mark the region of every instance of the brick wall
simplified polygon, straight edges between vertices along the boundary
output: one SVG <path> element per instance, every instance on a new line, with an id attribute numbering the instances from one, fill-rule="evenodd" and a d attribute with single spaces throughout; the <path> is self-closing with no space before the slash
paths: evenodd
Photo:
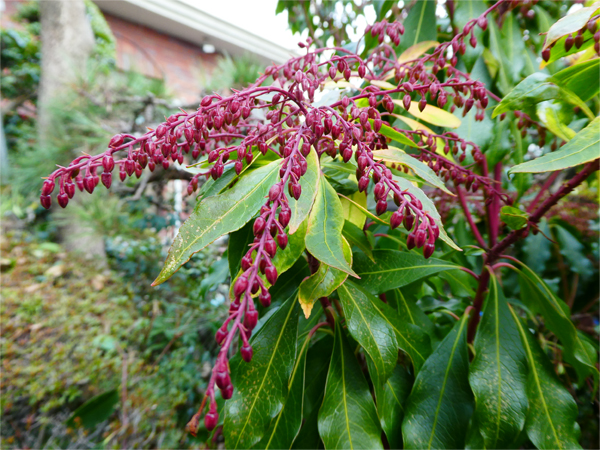
<path id="1" fill-rule="evenodd" d="M 134 70 L 147 76 L 166 80 L 166 84 L 174 95 L 186 103 L 194 103 L 199 99 L 201 90 L 208 74 L 214 69 L 218 55 L 203 53 L 200 47 L 176 38 L 161 33 L 145 26 L 132 23 L 117 17 L 105 14 L 106 19 L 117 40 L 117 65 L 120 70 Z"/>

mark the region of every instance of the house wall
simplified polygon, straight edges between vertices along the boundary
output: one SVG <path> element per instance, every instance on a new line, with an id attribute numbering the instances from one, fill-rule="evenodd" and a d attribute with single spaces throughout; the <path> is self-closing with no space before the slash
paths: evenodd
<path id="1" fill-rule="evenodd" d="M 187 104 L 191 104 L 197 102 L 208 76 L 216 66 L 218 54 L 214 53 L 210 54 L 204 53 L 200 47 L 176 38 L 161 33 L 145 26 L 133 23 L 117 17 L 105 14 L 106 19 L 117 41 L 117 68 L 124 70 L 134 70 L 150 77 L 163 79 L 175 97 Z"/>
<path id="2" fill-rule="evenodd" d="M 145 26 L 105 13 L 106 20 L 116 39 L 116 60 L 118 68 L 125 71 L 133 70 L 149 77 L 163 79 L 171 94 L 185 104 L 193 104 L 198 101 L 207 78 L 216 65 L 219 56 L 218 53 L 205 54 L 199 46 L 162 33 Z M 24 0 L 4 0 L 4 10 L 0 12 L 0 25 L 4 28 L 19 28 L 19 25 L 10 19 L 16 12 L 19 6 Z"/>

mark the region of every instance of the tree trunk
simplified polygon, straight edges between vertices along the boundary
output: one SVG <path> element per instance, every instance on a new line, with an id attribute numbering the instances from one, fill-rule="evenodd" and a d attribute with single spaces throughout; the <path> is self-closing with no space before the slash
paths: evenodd
<path id="1" fill-rule="evenodd" d="M 51 145 L 48 137 L 52 130 L 52 106 L 60 107 L 61 96 L 70 89 L 70 85 L 77 80 L 77 76 L 85 73 L 87 61 L 95 45 L 93 33 L 90 22 L 86 15 L 84 0 L 52 0 L 40 2 L 41 41 L 41 75 L 38 98 L 38 141 L 42 148 Z M 98 235 L 72 213 L 70 224 L 60 228 L 61 240 L 68 250 L 82 250 L 89 256 L 105 262 L 106 258 L 103 237 Z"/>
<path id="2" fill-rule="evenodd" d="M 41 75 L 38 99 L 38 130 L 43 144 L 45 134 L 51 125 L 51 115 L 48 107 L 59 98 L 61 94 L 78 75 L 84 72 L 87 61 L 94 47 L 94 38 L 90 22 L 86 16 L 84 0 L 53 0 L 40 2 L 41 42 Z"/>

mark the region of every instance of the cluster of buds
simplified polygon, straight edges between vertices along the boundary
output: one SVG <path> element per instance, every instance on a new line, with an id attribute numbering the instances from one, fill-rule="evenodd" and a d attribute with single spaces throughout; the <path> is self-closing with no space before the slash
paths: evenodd
<path id="1" fill-rule="evenodd" d="M 599 57 L 600 55 L 600 30 L 598 30 L 598 19 L 600 19 L 600 15 L 595 15 L 580 29 L 575 33 L 568 34 L 564 42 L 564 48 L 567 53 L 574 47 L 577 49 L 581 48 L 586 40 L 585 33 L 588 32 L 593 36 L 594 44 L 594 50 Z M 551 51 L 555 44 L 555 43 L 542 50 L 542 57 L 546 62 L 550 60 Z"/>
<path id="2" fill-rule="evenodd" d="M 475 45 L 473 31 L 475 26 L 486 29 L 486 16 L 494 6 L 479 18 L 469 21 L 461 33 L 414 61 L 399 63 L 391 44 L 397 45 L 404 30 L 401 24 L 385 22 L 375 25 L 368 31 L 381 42 L 366 60 L 344 48 L 321 49 L 293 58 L 284 64 L 268 67 L 255 83 L 225 98 L 215 94 L 204 97 L 197 110 L 189 113 L 183 110 L 169 117 L 155 129 L 141 136 L 115 135 L 104 153 L 95 156 L 83 155 L 66 167 L 60 167 L 43 183 L 41 201 L 43 207 L 50 208 L 50 196 L 58 179 L 60 190 L 57 199 L 63 208 L 75 192 L 75 185 L 91 193 L 100 181 L 108 188 L 112 182 L 112 172 L 117 165 L 121 181 L 134 175 L 140 177 L 144 169 L 169 168 L 171 164 L 201 162 L 207 170 L 195 175 L 188 186 L 190 196 L 199 186 L 199 177 L 220 179 L 229 165 L 238 175 L 261 154 L 272 152 L 281 159 L 279 180 L 271 187 L 266 200 L 253 224 L 254 241 L 240 262 L 242 272 L 233 285 L 229 315 L 216 334 L 216 340 L 221 345 L 201 409 L 209 402 L 204 424 L 211 431 L 218 422 L 215 394 L 217 387 L 225 400 L 233 395 L 229 364 L 230 349 L 236 338 L 241 339 L 240 352 L 244 361 L 251 361 L 253 353 L 249 341 L 258 318 L 254 295 L 266 307 L 271 301 L 268 286 L 276 283 L 278 275 L 273 259 L 279 249 L 285 249 L 288 243 L 287 228 L 291 215 L 288 198 L 299 199 L 302 194 L 300 180 L 307 170 L 306 156 L 314 149 L 319 157 L 324 153 L 347 162 L 355 158 L 359 191 L 366 192 L 372 179 L 377 215 L 390 210 L 390 228 L 404 226 L 408 231 L 407 246 L 421 248 L 425 257 L 432 256 L 440 232 L 439 226 L 414 194 L 400 188 L 388 167 L 374 159 L 374 150 L 387 148 L 388 139 L 380 132 L 384 124 L 382 116 L 393 114 L 396 106 L 391 94 L 399 93 L 404 107 L 409 111 L 414 100 L 422 111 L 429 101 L 452 111 L 462 110 L 463 115 L 476 108 L 475 120 L 481 120 L 488 103 L 488 94 L 484 85 L 455 68 L 457 56 L 465 51 L 465 41 L 471 33 L 470 45 Z M 496 192 L 490 179 L 461 166 L 468 145 L 476 162 L 485 163 L 485 159 L 477 147 L 462 140 L 454 133 L 435 134 L 395 129 L 420 143 L 418 157 L 439 174 L 474 191 L 483 186 L 491 197 Z M 365 81 L 366 86 L 330 105 L 314 106 L 314 95 L 326 83 L 357 76 Z M 444 153 L 457 155 L 458 163 L 436 154 L 435 145 L 439 137 L 445 141 Z M 396 86 L 391 89 L 378 87 L 385 80 L 396 80 Z M 323 61 L 319 60 L 324 50 L 336 50 L 332 57 Z M 269 77 L 273 77 L 273 84 L 262 86 Z M 444 70 L 446 77 L 437 77 Z M 198 414 L 192 427 L 198 424 Z"/>

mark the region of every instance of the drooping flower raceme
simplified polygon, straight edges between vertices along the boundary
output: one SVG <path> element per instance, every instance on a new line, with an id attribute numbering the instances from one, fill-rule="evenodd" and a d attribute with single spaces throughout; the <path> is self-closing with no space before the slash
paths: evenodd
<path id="1" fill-rule="evenodd" d="M 487 177 L 487 167 L 482 175 L 461 164 L 469 151 L 476 164 L 486 164 L 478 147 L 451 132 L 437 133 L 421 130 L 402 130 L 389 125 L 396 108 L 423 111 L 429 103 L 454 111 L 461 108 L 464 114 L 476 109 L 475 120 L 483 120 L 489 97 L 484 85 L 455 68 L 458 54 L 466 51 L 466 45 L 476 46 L 474 27 L 487 28 L 486 16 L 495 6 L 480 17 L 472 20 L 451 41 L 440 44 L 429 53 L 410 61 L 400 62 L 395 52 L 404 31 L 400 23 L 382 21 L 367 30 L 380 43 L 366 59 L 344 48 L 310 50 L 311 41 L 299 44 L 307 52 L 281 65 L 268 67 L 255 83 L 225 98 L 215 93 L 204 98 L 195 112 L 180 111 L 142 136 L 118 135 L 111 139 L 106 152 L 93 156 L 83 154 L 66 167 L 59 167 L 43 183 L 40 201 L 46 209 L 52 205 L 51 195 L 58 185 L 57 202 L 65 208 L 78 189 L 92 193 L 100 182 L 109 189 L 116 167 L 121 181 L 134 175 L 139 178 L 144 170 L 168 169 L 172 163 L 192 163 L 205 157 L 208 169 L 194 176 L 187 187 L 190 195 L 197 191 L 200 177 L 220 179 L 227 165 L 232 165 L 238 175 L 260 154 L 274 153 L 280 160 L 279 179 L 270 187 L 267 198 L 253 224 L 254 240 L 241 261 L 242 272 L 234 283 L 228 317 L 215 336 L 221 346 L 201 410 L 190 425 L 193 432 L 207 400 L 209 409 L 204 419 L 207 429 L 213 429 L 218 421 L 215 393 L 215 384 L 225 400 L 231 398 L 233 391 L 228 364 L 229 350 L 237 335 L 241 338 L 240 353 L 245 362 L 253 359 L 249 339 L 258 319 L 255 298 L 264 306 L 269 306 L 271 297 L 261 275 L 273 286 L 279 276 L 272 258 L 288 245 L 287 227 L 292 214 L 288 198 L 300 199 L 302 192 L 300 180 L 307 170 L 307 157 L 313 148 L 319 157 L 324 154 L 347 161 L 355 160 L 359 192 L 366 192 L 371 182 L 378 216 L 390 209 L 389 197 L 393 200 L 390 228 L 404 226 L 408 231 L 407 248 L 421 248 L 426 258 L 433 254 L 440 230 L 435 220 L 412 193 L 399 187 L 391 169 L 409 169 L 408 165 L 387 163 L 378 159 L 376 151 L 388 149 L 390 130 L 415 144 L 415 157 L 443 178 L 472 191 L 483 190 L 488 200 L 511 201 L 497 192 L 493 180 Z M 317 106 L 314 98 L 326 83 L 352 82 L 352 89 L 332 104 Z"/>

